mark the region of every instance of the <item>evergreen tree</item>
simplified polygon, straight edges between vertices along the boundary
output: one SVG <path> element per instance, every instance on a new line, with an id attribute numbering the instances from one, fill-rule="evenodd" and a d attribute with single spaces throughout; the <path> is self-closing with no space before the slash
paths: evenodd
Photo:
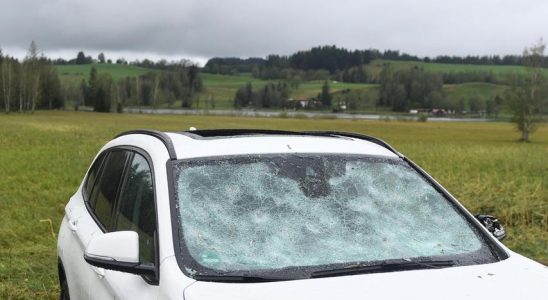
<path id="1" fill-rule="evenodd" d="M 95 107 L 96 101 L 97 103 L 98 93 L 98 80 L 97 71 L 95 67 L 92 67 L 89 75 L 87 92 L 85 96 L 86 98 L 85 102 L 89 105 Z"/>
<path id="2" fill-rule="evenodd" d="M 329 85 L 327 81 L 324 81 L 324 82 L 320 96 L 320 100 L 323 106 L 326 107 L 331 107 L 331 105 L 332 97 L 330 93 L 330 89 Z"/>
<path id="3" fill-rule="evenodd" d="M 76 64 L 85 64 L 87 63 L 86 58 L 86 57 L 83 51 L 79 51 L 77 55 L 76 62 L 75 60 Z"/>

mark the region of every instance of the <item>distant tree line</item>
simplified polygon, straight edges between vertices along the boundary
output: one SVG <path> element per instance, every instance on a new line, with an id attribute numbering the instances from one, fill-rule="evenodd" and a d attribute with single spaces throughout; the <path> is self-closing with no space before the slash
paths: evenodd
<path id="1" fill-rule="evenodd" d="M 367 64 L 376 59 L 407 61 L 445 63 L 451 64 L 484 65 L 524 65 L 523 55 L 514 55 L 454 56 L 443 55 L 432 58 L 428 57 L 422 58 L 395 50 L 390 50 L 380 51 L 375 49 L 359 50 L 350 50 L 333 46 L 319 46 L 304 51 L 300 51 L 288 56 L 284 56 L 272 54 L 265 59 L 261 58 L 250 58 L 246 59 L 236 58 L 221 58 L 217 57 L 209 60 L 204 67 L 203 71 L 209 73 L 228 74 L 238 72 L 250 72 L 254 71 L 261 75 L 260 68 L 270 68 L 304 70 L 325 70 L 332 74 L 348 68 Z M 548 67 L 548 61 L 544 60 L 542 67 Z"/>
<path id="2" fill-rule="evenodd" d="M 470 82 L 476 82 L 499 83 L 503 83 L 504 80 L 497 78 L 493 72 L 489 71 L 461 71 L 459 72 L 448 72 L 438 73 L 442 75 L 442 80 L 444 84 L 456 84 Z"/>
<path id="3" fill-rule="evenodd" d="M 37 109 L 59 109 L 64 107 L 65 103 L 72 103 L 77 110 L 80 106 L 92 107 L 99 112 L 122 111 L 124 106 L 149 106 L 156 107 L 162 104 L 174 105 L 176 101 L 180 101 L 183 108 L 191 108 L 199 100 L 198 93 L 203 91 L 203 85 L 200 73 L 200 68 L 186 60 L 175 62 L 168 62 L 164 60 L 153 62 L 145 59 L 141 63 L 148 68 L 159 69 L 139 76 L 125 78 L 115 81 L 109 73 L 100 73 L 93 66 L 87 80 L 82 80 L 79 84 L 69 83 L 62 85 L 53 63 L 61 63 L 85 64 L 94 63 L 112 63 L 103 53 L 99 54 L 96 60 L 80 51 L 75 58 L 67 61 L 63 60 L 50 60 L 44 57 L 34 41 L 32 42 L 25 58 L 21 61 L 9 56 L 4 56 L 0 48 L 0 108 L 7 113 L 14 111 L 33 111 Z M 208 99 L 206 103 L 214 109 L 215 99 Z"/>
<path id="4" fill-rule="evenodd" d="M 424 71 L 422 68 L 415 68 L 403 70 L 394 70 L 389 64 L 385 64 L 382 69 L 380 76 L 379 97 L 378 106 L 390 107 L 394 111 L 404 112 L 409 110 L 409 108 L 429 108 L 442 107 L 444 98 L 442 90 L 443 86 L 443 80 L 440 74 L 433 73 Z"/>
<path id="5" fill-rule="evenodd" d="M 331 74 L 335 73 L 338 70 L 342 70 L 351 67 L 366 64 L 375 59 L 405 60 L 410 61 L 420 61 L 418 57 L 392 50 L 381 51 L 372 49 L 368 50 L 350 50 L 333 46 L 320 46 L 304 51 L 299 51 L 289 56 L 274 55 L 269 55 L 266 59 L 260 58 L 250 58 L 246 59 L 234 58 L 213 58 L 208 61 L 204 67 L 203 71 L 209 73 L 229 74 L 243 70 L 238 72 L 254 72 L 257 74 L 262 74 L 262 67 L 269 69 L 274 68 L 281 70 L 287 69 L 302 70 L 306 71 L 311 70 L 325 70 Z"/>
<path id="6" fill-rule="evenodd" d="M 482 99 L 478 96 L 464 97 L 449 100 L 443 92 L 444 75 L 436 72 L 429 72 L 419 67 L 415 67 L 407 69 L 398 69 L 387 63 L 382 65 L 380 75 L 374 80 L 378 84 L 378 96 L 372 100 L 364 99 L 360 101 L 372 102 L 376 109 L 388 110 L 396 112 L 407 112 L 411 109 L 421 108 L 426 110 L 439 109 L 450 110 L 457 113 L 470 112 L 484 112 L 489 115 L 497 115 L 503 107 L 503 99 L 499 94 L 489 99 Z M 290 81 L 281 81 L 276 84 L 268 84 L 255 92 L 251 83 L 246 84 L 238 89 L 234 97 L 234 107 L 239 108 L 303 108 L 290 99 L 291 90 L 295 87 Z M 329 80 L 325 80 L 320 93 L 316 96 L 297 100 L 304 101 L 307 108 L 318 108 L 336 111 L 347 110 L 356 110 L 358 106 L 358 99 L 364 95 L 358 95 L 347 90 L 342 90 L 331 92 Z M 353 77 L 357 80 L 363 80 L 367 82 L 368 75 L 363 68 L 356 67 L 347 69 L 342 76 Z"/>
<path id="7" fill-rule="evenodd" d="M 523 65 L 523 56 L 517 55 L 507 55 L 501 56 L 497 55 L 485 56 L 452 56 L 442 55 L 431 59 L 427 57 L 423 58 L 422 61 L 427 62 L 454 64 L 482 65 Z M 544 65 L 544 67 L 548 67 L 548 65 Z"/>
<path id="8" fill-rule="evenodd" d="M 234 99 L 234 108 L 241 108 L 251 107 L 256 108 L 287 108 L 291 90 L 291 88 L 287 82 L 281 81 L 277 83 L 269 83 L 254 91 L 252 84 L 248 83 L 237 90 Z"/>
<path id="9" fill-rule="evenodd" d="M 379 83 L 380 78 L 367 71 L 367 64 L 376 59 L 457 64 L 492 65 L 523 65 L 523 56 L 518 55 L 492 56 L 440 56 L 433 58 L 427 57 L 423 58 L 393 50 L 380 51 L 375 49 L 363 50 L 350 50 L 333 46 L 320 46 L 304 51 L 299 51 L 289 56 L 269 55 L 266 59 L 258 58 L 243 59 L 235 58 L 214 58 L 208 61 L 202 71 L 209 73 L 228 74 L 250 72 L 257 78 L 268 80 L 283 80 L 291 82 L 300 82 L 304 80 L 325 80 L 329 79 L 353 83 Z M 470 82 L 508 83 L 506 78 L 499 78 L 489 71 L 463 71 L 457 72 L 449 71 L 447 72 L 440 72 L 444 83 L 452 84 Z M 543 62 L 543 67 L 548 67 L 548 63 Z"/>
<path id="10" fill-rule="evenodd" d="M 107 59 L 104 53 L 99 53 L 97 58 L 87 55 L 82 51 L 79 51 L 76 57 L 71 59 L 58 58 L 53 60 L 49 60 L 49 62 L 55 65 L 68 65 L 77 64 L 77 65 L 98 63 L 134 65 L 137 66 L 150 69 L 155 69 L 167 71 L 176 71 L 182 68 L 187 68 L 196 64 L 187 59 L 183 59 L 176 61 L 169 61 L 165 59 L 161 59 L 157 61 L 154 61 L 146 58 L 142 60 L 136 60 L 129 62 L 124 58 L 119 58 L 114 61 L 111 59 Z"/>
<path id="11" fill-rule="evenodd" d="M 446 74 L 442 74 L 435 72 L 429 72 L 419 67 L 415 67 L 408 69 L 395 69 L 389 64 L 383 64 L 379 79 L 379 96 L 376 106 L 388 108 L 393 111 L 402 112 L 406 112 L 413 108 L 418 108 L 430 110 L 443 108 L 457 113 L 470 112 L 483 112 L 489 115 L 498 115 L 502 108 L 503 104 L 503 98 L 499 95 L 483 100 L 476 94 L 466 98 L 462 96 L 456 100 L 450 101 L 443 92 L 443 85 L 447 79 Z M 480 74 L 476 76 L 484 76 Z"/>
<path id="12" fill-rule="evenodd" d="M 36 109 L 55 109 L 63 107 L 62 87 L 56 70 L 43 56 L 34 41 L 30 45 L 26 56 L 21 62 L 15 58 L 3 55 L 0 49 L 0 107 L 7 113 L 14 111 L 28 111 L 32 112 Z"/>
<path id="13" fill-rule="evenodd" d="M 253 85 L 250 83 L 240 87 L 236 92 L 234 99 L 234 107 L 237 108 L 297 108 L 295 101 L 291 102 L 291 84 L 285 81 L 280 81 L 276 83 L 269 83 L 254 91 Z M 331 108 L 333 96 L 330 92 L 328 81 L 325 81 L 319 94 L 311 99 L 310 100 L 315 103 L 314 108 Z"/>
<path id="14" fill-rule="evenodd" d="M 264 64 L 266 61 L 262 58 L 244 58 L 246 59 L 232 57 L 224 58 L 220 58 L 216 57 L 208 60 L 208 61 L 202 70 L 204 73 L 221 74 L 225 74 L 230 75 L 242 73 L 252 73 L 254 69 Z"/>
<path id="15" fill-rule="evenodd" d="M 195 101 L 199 101 L 196 94 L 203 91 L 203 84 L 199 72 L 199 68 L 194 65 L 184 68 L 180 68 L 175 71 L 151 72 L 135 77 L 127 77 L 115 82 L 109 73 L 98 73 L 95 67 L 91 68 L 88 81 L 82 80 L 80 84 L 79 89 L 72 98 L 80 100 L 75 104 L 93 107 L 95 111 L 102 112 L 122 112 L 124 106 L 147 106 L 155 108 L 162 104 L 167 104 L 168 107 L 172 107 L 178 99 L 181 101 L 181 107 L 186 108 L 192 108 Z"/>
<path id="16" fill-rule="evenodd" d="M 62 58 L 58 58 L 51 61 L 52 64 L 59 65 L 76 64 L 80 65 L 85 64 L 90 64 L 95 63 L 100 61 L 98 59 L 96 60 L 92 58 L 94 57 L 88 56 L 87 57 L 83 51 L 79 51 L 76 57 L 72 59 L 67 60 Z M 102 53 L 98 56 L 102 57 L 102 60 L 104 64 L 104 54 Z"/>

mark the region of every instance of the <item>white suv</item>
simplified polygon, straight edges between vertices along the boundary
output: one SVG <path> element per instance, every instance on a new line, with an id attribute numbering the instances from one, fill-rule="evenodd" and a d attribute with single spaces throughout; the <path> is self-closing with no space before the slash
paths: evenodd
<path id="1" fill-rule="evenodd" d="M 66 206 L 58 241 L 59 274 L 62 299 L 239 299 L 539 299 L 548 295 L 548 271 L 546 267 L 511 251 L 498 241 L 505 236 L 504 230 L 494 217 L 482 215 L 474 217 L 432 178 L 412 162 L 385 143 L 373 137 L 341 132 L 297 132 L 254 130 L 197 130 L 175 133 L 140 130 L 120 134 L 100 150 L 78 190 Z"/>

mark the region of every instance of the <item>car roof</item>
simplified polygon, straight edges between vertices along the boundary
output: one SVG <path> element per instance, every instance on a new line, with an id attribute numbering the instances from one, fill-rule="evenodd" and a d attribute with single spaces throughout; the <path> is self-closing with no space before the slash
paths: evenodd
<path id="1" fill-rule="evenodd" d="M 303 153 L 350 154 L 358 154 L 394 158 L 402 156 L 396 150 L 383 141 L 374 137 L 353 133 L 326 131 L 308 131 L 304 132 L 256 129 L 215 129 L 213 130 L 193 130 L 178 132 L 162 132 L 151 130 L 136 130 L 123 133 L 117 136 L 133 134 L 144 134 L 153 136 L 161 140 L 166 147 L 172 160 L 217 156 L 260 154 Z"/>

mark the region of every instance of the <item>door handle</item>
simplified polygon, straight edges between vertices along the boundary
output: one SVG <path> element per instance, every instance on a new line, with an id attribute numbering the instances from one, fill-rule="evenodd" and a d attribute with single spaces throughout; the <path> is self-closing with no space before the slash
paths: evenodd
<path id="1" fill-rule="evenodd" d="M 65 208 L 65 214 L 67 218 L 67 221 L 69 229 L 73 232 L 76 232 L 77 230 L 77 219 L 73 219 L 72 212 L 68 205 Z"/>
<path id="2" fill-rule="evenodd" d="M 68 225 L 69 229 L 73 232 L 76 232 L 77 230 L 77 220 L 72 220 L 68 219 Z"/>

